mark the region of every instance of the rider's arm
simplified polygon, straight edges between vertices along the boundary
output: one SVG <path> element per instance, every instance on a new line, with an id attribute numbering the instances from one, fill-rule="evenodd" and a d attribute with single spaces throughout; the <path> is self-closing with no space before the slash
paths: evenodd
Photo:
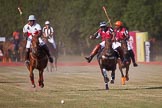
<path id="1" fill-rule="evenodd" d="M 45 26 L 42 31 L 43 37 L 47 37 L 45 33 Z"/>
<path id="2" fill-rule="evenodd" d="M 23 28 L 23 36 L 27 38 L 28 36 L 28 32 L 27 28 L 28 28 L 26 24 Z"/>
<path id="3" fill-rule="evenodd" d="M 97 39 L 101 37 L 100 32 L 101 34 L 101 30 L 100 28 L 97 32 L 92 35 L 90 35 L 90 39 Z"/>

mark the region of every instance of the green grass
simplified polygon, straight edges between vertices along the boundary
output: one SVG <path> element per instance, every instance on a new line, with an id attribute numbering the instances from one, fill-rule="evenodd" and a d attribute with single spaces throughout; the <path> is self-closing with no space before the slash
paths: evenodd
<path id="1" fill-rule="evenodd" d="M 45 87 L 43 88 L 35 87 L 37 88 L 30 88 L 29 74 L 26 67 L 1 67 L 0 74 L 0 108 L 162 108 L 162 66 L 148 65 L 143 65 L 141 64 L 138 68 L 131 67 L 129 75 L 130 77 L 130 81 L 126 82 L 126 85 L 121 85 L 120 78 L 120 74 L 117 68 L 116 75 L 116 79 L 114 84 L 109 85 L 110 89 L 109 91 L 106 91 L 104 86 L 103 79 L 99 70 L 99 66 L 70 66 L 72 67 L 65 66 L 59 67 L 57 72 L 44 72 L 44 79 Z M 38 77 L 38 73 L 35 69 L 35 81 L 37 84 Z M 61 104 L 61 100 L 65 100 L 65 104 Z"/>

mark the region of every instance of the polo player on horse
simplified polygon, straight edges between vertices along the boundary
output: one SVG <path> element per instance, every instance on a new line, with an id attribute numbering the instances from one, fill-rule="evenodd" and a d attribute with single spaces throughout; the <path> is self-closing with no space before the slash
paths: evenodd
<path id="1" fill-rule="evenodd" d="M 34 36 L 38 37 L 39 43 L 39 44 L 44 51 L 47 55 L 49 59 L 50 62 L 53 63 L 53 60 L 49 52 L 49 49 L 48 48 L 41 38 L 42 32 L 41 26 L 37 23 L 36 24 L 36 19 L 34 15 L 30 15 L 28 19 L 28 23 L 24 26 L 23 30 L 23 34 L 27 39 L 26 48 L 25 61 L 26 65 L 29 65 L 30 64 L 29 57 L 31 42 L 33 36 Z"/>
<path id="2" fill-rule="evenodd" d="M 92 51 L 88 57 L 85 57 L 85 58 L 89 64 L 93 58 L 98 52 L 100 49 L 105 47 L 105 40 L 107 39 L 111 39 L 113 42 L 115 40 L 114 33 L 114 31 L 112 27 L 107 26 L 106 22 L 101 22 L 100 24 L 100 28 L 95 34 L 90 36 L 90 39 L 96 39 L 100 37 L 102 38 L 102 42 L 101 43 L 96 45 L 96 46 Z M 119 54 L 121 59 L 123 60 L 123 52 L 120 46 L 114 47 L 112 45 L 113 49 L 115 49 Z"/>
<path id="3" fill-rule="evenodd" d="M 48 42 L 52 44 L 53 47 L 56 51 L 56 44 L 55 39 L 54 30 L 52 26 L 51 26 L 49 21 L 45 21 L 45 26 L 44 26 L 42 31 L 43 33 L 43 38 L 47 38 Z"/>
<path id="4" fill-rule="evenodd" d="M 115 28 L 114 33 L 115 31 L 115 36 L 116 42 L 112 43 L 115 44 L 112 46 L 119 47 L 121 46 L 121 43 L 119 43 L 123 40 L 125 40 L 127 43 L 128 51 L 133 63 L 133 66 L 136 67 L 139 65 L 135 62 L 134 53 L 129 42 L 129 38 L 130 38 L 128 29 L 125 27 L 124 27 L 122 22 L 120 21 L 116 21 L 115 24 Z M 123 61 L 125 60 L 121 59 L 123 63 Z"/>

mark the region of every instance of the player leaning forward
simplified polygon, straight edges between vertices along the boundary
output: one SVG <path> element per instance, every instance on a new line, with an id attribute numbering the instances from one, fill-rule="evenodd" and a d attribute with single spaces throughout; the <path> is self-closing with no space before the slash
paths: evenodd
<path id="1" fill-rule="evenodd" d="M 37 36 L 39 41 L 39 44 L 43 50 L 44 50 L 48 57 L 50 62 L 53 63 L 53 60 L 49 52 L 49 50 L 45 43 L 43 42 L 41 38 L 42 32 L 41 26 L 37 23 L 36 24 L 36 19 L 34 15 L 30 15 L 28 19 L 28 23 L 24 26 L 23 30 L 23 34 L 26 38 L 27 42 L 26 43 L 26 48 L 25 61 L 26 65 L 29 65 L 30 61 L 29 60 L 30 46 L 32 39 L 33 36 Z"/>

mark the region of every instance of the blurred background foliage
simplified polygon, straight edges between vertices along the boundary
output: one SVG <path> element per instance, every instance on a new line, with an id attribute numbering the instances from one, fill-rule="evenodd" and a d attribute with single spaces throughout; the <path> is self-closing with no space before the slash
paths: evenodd
<path id="1" fill-rule="evenodd" d="M 56 38 L 57 43 L 60 48 L 60 52 L 66 54 L 66 53 L 73 54 L 73 53 L 78 54 L 84 55 L 84 53 L 89 51 L 98 41 L 93 41 L 89 40 L 89 35 L 95 33 L 99 27 L 99 22 L 103 21 L 107 21 L 106 17 L 103 10 L 102 11 L 102 6 L 105 6 L 109 15 L 111 19 L 112 24 L 117 20 L 121 20 L 128 27 L 130 31 L 144 31 L 149 33 L 149 37 L 153 37 L 159 40 L 162 40 L 161 36 L 162 32 L 161 27 L 162 29 L 162 24 L 161 20 L 162 16 L 162 0 L 0 0 L 0 37 L 4 36 L 8 38 L 12 37 L 13 31 L 18 30 L 22 35 L 22 30 L 23 26 L 27 23 L 28 16 L 32 14 L 36 16 L 38 22 L 43 28 L 45 20 L 49 20 L 54 28 L 55 32 Z M 23 14 L 21 15 L 19 14 L 18 7 L 22 9 Z"/>

